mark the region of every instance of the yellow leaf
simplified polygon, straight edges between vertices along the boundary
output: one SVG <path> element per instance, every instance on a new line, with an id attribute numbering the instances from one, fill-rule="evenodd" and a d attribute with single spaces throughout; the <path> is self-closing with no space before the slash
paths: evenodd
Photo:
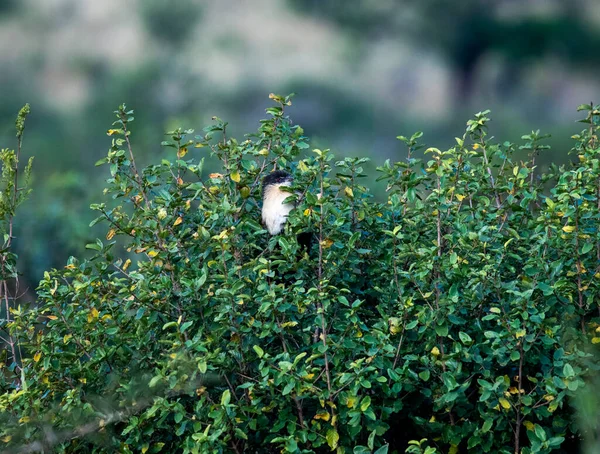
<path id="1" fill-rule="evenodd" d="M 99 316 L 99 312 L 95 307 L 91 309 L 91 314 L 93 317 L 94 318 L 98 318 Z"/>
<path id="2" fill-rule="evenodd" d="M 209 178 L 214 179 L 219 179 L 223 177 L 224 176 L 220 173 L 211 173 L 210 175 L 209 173 Z"/>
<path id="3" fill-rule="evenodd" d="M 266 148 L 261 149 L 258 153 L 258 154 L 262 156 L 267 156 L 269 154 L 269 150 Z"/>
<path id="4" fill-rule="evenodd" d="M 323 411 L 318 413 L 314 416 L 314 419 L 320 419 L 325 421 L 329 421 L 330 417 L 330 415 L 327 411 Z"/>
<path id="5" fill-rule="evenodd" d="M 9 435 L 8 435 L 2 438 L 3 443 L 4 442 L 7 443 L 11 441 L 12 437 Z"/>
<path id="6" fill-rule="evenodd" d="M 26 416 L 23 417 L 19 419 L 19 423 L 28 423 L 30 421 L 30 417 Z"/>
<path id="7" fill-rule="evenodd" d="M 574 231 L 575 230 L 575 226 L 566 225 L 561 229 L 565 232 L 570 233 Z"/>
<path id="8" fill-rule="evenodd" d="M 147 255 L 152 258 L 158 255 L 158 252 L 154 250 L 150 251 L 149 251 Z"/>
<path id="9" fill-rule="evenodd" d="M 42 354 L 39 350 L 34 356 L 34 358 L 33 358 L 36 363 L 41 359 Z"/>
<path id="10" fill-rule="evenodd" d="M 350 198 L 353 198 L 354 196 L 352 188 L 348 187 L 345 187 L 344 191 L 346 195 Z"/>
<path id="11" fill-rule="evenodd" d="M 184 148 L 180 148 L 177 154 L 177 157 L 180 158 L 184 157 L 188 152 L 188 151 L 187 147 L 182 147 Z"/>
<path id="12" fill-rule="evenodd" d="M 114 236 L 116 232 L 115 229 L 110 229 L 107 234 L 106 237 L 107 240 L 111 240 Z"/>
<path id="13" fill-rule="evenodd" d="M 196 394 L 199 396 L 205 393 L 206 391 L 206 387 L 202 386 L 200 388 L 196 389 Z"/>
<path id="14" fill-rule="evenodd" d="M 183 179 L 180 177 L 178 177 L 177 180 L 177 184 L 179 185 L 183 185 L 184 183 Z"/>
<path id="15" fill-rule="evenodd" d="M 346 404 L 348 408 L 354 408 L 355 404 L 357 400 L 357 398 L 353 396 L 349 396 L 351 397 L 348 397 Z"/>
<path id="16" fill-rule="evenodd" d="M 311 214 L 312 210 L 313 209 L 308 208 L 306 209 L 305 209 L 303 213 L 305 217 L 306 216 L 309 216 Z"/>
<path id="17" fill-rule="evenodd" d="M 127 259 L 124 264 L 123 266 L 123 270 L 126 271 L 131 264 L 132 263 L 130 259 Z"/>
<path id="18" fill-rule="evenodd" d="M 526 428 L 528 430 L 534 430 L 535 424 L 530 421 L 524 421 L 523 424 Z"/>
<path id="19" fill-rule="evenodd" d="M 435 415 L 432 415 L 429 421 L 431 423 L 432 423 L 436 422 L 436 418 Z"/>
<path id="20" fill-rule="evenodd" d="M 51 320 L 55 320 L 59 318 L 58 317 L 54 315 L 45 316 L 47 317 L 47 318 Z"/>
<path id="21" fill-rule="evenodd" d="M 110 129 L 107 131 L 107 135 L 111 136 L 120 132 L 120 130 L 118 129 Z"/>
<path id="22" fill-rule="evenodd" d="M 149 446 L 147 443 L 143 445 L 141 450 L 142 454 L 144 454 L 148 451 L 149 447 Z"/>
<path id="23" fill-rule="evenodd" d="M 510 409 L 511 406 L 509 402 L 506 398 L 500 398 L 499 401 L 500 405 L 505 409 Z"/>
<path id="24" fill-rule="evenodd" d="M 326 239 L 321 242 L 321 243 L 323 247 L 324 248 L 326 249 L 331 247 L 333 243 L 334 242 L 330 239 Z"/>
<path id="25" fill-rule="evenodd" d="M 432 348 L 431 353 L 434 356 L 438 356 L 440 355 L 440 351 L 438 347 L 436 346 Z"/>
<path id="26" fill-rule="evenodd" d="M 72 334 L 66 334 L 63 338 L 63 343 L 66 344 L 67 344 L 70 339 L 72 338 Z"/>
<path id="27" fill-rule="evenodd" d="M 549 394 L 547 395 L 545 395 L 544 398 L 547 402 L 550 402 L 554 400 L 555 398 L 555 397 Z"/>
<path id="28" fill-rule="evenodd" d="M 522 330 L 518 330 L 515 334 L 515 337 L 518 339 L 525 336 L 526 334 L 526 330 L 524 329 L 520 329 Z"/>
<path id="29" fill-rule="evenodd" d="M 456 198 L 460 201 L 462 202 L 465 198 L 467 196 L 460 194 L 456 194 Z"/>
<path id="30" fill-rule="evenodd" d="M 178 217 L 173 224 L 173 226 L 176 226 L 182 223 L 183 221 L 182 217 Z"/>
<path id="31" fill-rule="evenodd" d="M 237 183 L 239 183 L 241 179 L 240 173 L 237 171 L 235 171 L 230 174 L 230 176 L 231 180 Z"/>
<path id="32" fill-rule="evenodd" d="M 593 343 L 591 344 L 596 344 L 600 343 L 600 337 L 593 337 L 591 341 Z"/>
<path id="33" fill-rule="evenodd" d="M 457 445 L 451 445 L 450 450 L 449 448 L 448 454 L 456 454 L 458 453 L 458 449 Z"/>

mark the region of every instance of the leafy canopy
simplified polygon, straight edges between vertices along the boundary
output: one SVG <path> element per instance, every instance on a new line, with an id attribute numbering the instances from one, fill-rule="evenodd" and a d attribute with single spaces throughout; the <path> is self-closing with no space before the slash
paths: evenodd
<path id="1" fill-rule="evenodd" d="M 409 148 L 407 161 L 387 162 L 376 170 L 387 186 L 384 200 L 374 199 L 365 183 L 364 157 L 335 161 L 330 150 L 309 150 L 308 140 L 284 113 L 291 98 L 271 95 L 274 102 L 256 133 L 240 140 L 227 136 L 227 124 L 218 118 L 198 136 L 182 128 L 167 133 L 165 157 L 147 168 L 137 169 L 132 142 L 133 112 L 121 105 L 109 134 L 112 144 L 107 156 L 99 162 L 110 170 L 105 201 L 91 206 L 107 229 L 106 238 L 87 245 L 95 254 L 89 261 L 71 257 L 63 269 L 47 271 L 39 287 L 37 305 L 26 310 L 14 308 L 7 329 L 24 351 L 24 359 L 1 364 L 0 437 L 11 452 L 45 446 L 59 452 L 339 452 L 502 452 L 545 453 L 562 449 L 569 452 L 565 439 L 580 436 L 567 399 L 586 390 L 585 380 L 599 365 L 591 350 L 600 338 L 595 336 L 600 252 L 600 150 L 596 133 L 599 110 L 583 105 L 587 129 L 575 137 L 576 164 L 540 172 L 534 158 L 546 148 L 538 131 L 523 137 L 524 144 L 498 143 L 488 136 L 489 112 L 478 112 L 450 150 L 421 147 L 421 133 L 399 138 Z M 296 179 L 289 197 L 297 202 L 282 234 L 271 238 L 260 224 L 261 178 L 275 168 L 291 171 Z M 209 154 L 221 161 L 221 171 L 206 175 L 202 159 Z M 299 246 L 296 235 L 308 232 L 314 242 L 308 251 Z M 523 162 L 514 157 L 518 148 L 529 155 Z"/>

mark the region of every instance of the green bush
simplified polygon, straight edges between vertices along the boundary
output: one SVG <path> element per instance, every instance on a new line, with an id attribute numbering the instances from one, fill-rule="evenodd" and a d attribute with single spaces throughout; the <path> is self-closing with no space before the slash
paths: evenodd
<path id="1" fill-rule="evenodd" d="M 328 150 L 307 151 L 308 140 L 283 112 L 290 99 L 273 95 L 274 105 L 256 133 L 240 141 L 227 136 L 225 123 L 218 119 L 198 137 L 190 130 L 169 131 L 165 158 L 143 170 L 136 167 L 130 139 L 132 112 L 120 106 L 114 126 L 108 132 L 113 144 L 105 160 L 111 175 L 105 192 L 112 200 L 92 206 L 107 229 L 106 240 L 86 245 L 96 253 L 91 260 L 70 259 L 64 269 L 47 272 L 39 287 L 36 307 L 13 310 L 9 330 L 25 353 L 21 365 L 6 364 L 0 399 L 0 437 L 11 452 L 40 449 L 68 452 L 218 453 L 223 452 L 416 452 L 573 452 L 565 440 L 580 436 L 569 400 L 586 389 L 585 382 L 599 366 L 594 351 L 600 270 L 600 147 L 595 131 L 600 112 L 585 105 L 587 129 L 575 137 L 576 164 L 540 174 L 534 158 L 545 149 L 537 132 L 523 137 L 525 144 L 496 143 L 487 135 L 488 111 L 477 114 L 451 150 L 420 149 L 420 133 L 401 139 L 409 148 L 406 162 L 387 162 L 377 170 L 387 185 L 386 200 L 375 201 L 364 184 L 363 157 L 336 161 Z M 291 197 L 297 200 L 283 234 L 271 238 L 260 225 L 261 178 L 275 168 L 286 168 L 296 176 Z M 203 156 L 210 154 L 222 161 L 222 173 L 203 175 Z M 315 242 L 308 252 L 298 245 L 297 234 L 309 231 Z M 521 149 L 530 155 L 521 163 L 512 156 Z"/>

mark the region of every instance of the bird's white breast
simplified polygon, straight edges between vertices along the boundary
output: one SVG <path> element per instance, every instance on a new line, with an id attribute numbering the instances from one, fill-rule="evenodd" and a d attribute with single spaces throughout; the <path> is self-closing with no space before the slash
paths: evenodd
<path id="1" fill-rule="evenodd" d="M 271 235 L 275 235 L 281 232 L 286 221 L 287 217 L 294 206 L 290 203 L 284 203 L 284 199 L 289 198 L 291 194 L 280 189 L 283 186 L 289 186 L 289 184 L 283 183 L 268 186 L 265 190 L 263 202 L 262 215 L 262 220 L 268 231 Z"/>

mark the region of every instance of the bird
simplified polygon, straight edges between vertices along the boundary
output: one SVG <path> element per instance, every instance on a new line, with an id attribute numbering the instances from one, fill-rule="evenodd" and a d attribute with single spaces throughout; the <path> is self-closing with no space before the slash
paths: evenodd
<path id="1" fill-rule="evenodd" d="M 263 200 L 262 215 L 262 221 L 270 235 L 276 235 L 282 232 L 288 216 L 290 212 L 294 207 L 294 203 L 286 203 L 285 200 L 292 195 L 291 193 L 281 188 L 290 187 L 293 181 L 292 177 L 288 172 L 281 170 L 276 170 L 265 176 L 262 183 Z"/>
<path id="2" fill-rule="evenodd" d="M 293 176 L 284 170 L 276 170 L 265 176 L 262 183 L 263 198 L 262 217 L 262 222 L 271 236 L 279 235 L 282 232 L 288 216 L 292 209 L 296 207 L 295 202 L 284 202 L 292 193 L 281 188 L 289 187 L 293 184 Z M 313 234 L 309 231 L 302 231 L 297 234 L 297 240 L 300 247 L 300 251 L 310 253 L 313 240 Z M 301 196 L 297 192 L 296 196 Z"/>

